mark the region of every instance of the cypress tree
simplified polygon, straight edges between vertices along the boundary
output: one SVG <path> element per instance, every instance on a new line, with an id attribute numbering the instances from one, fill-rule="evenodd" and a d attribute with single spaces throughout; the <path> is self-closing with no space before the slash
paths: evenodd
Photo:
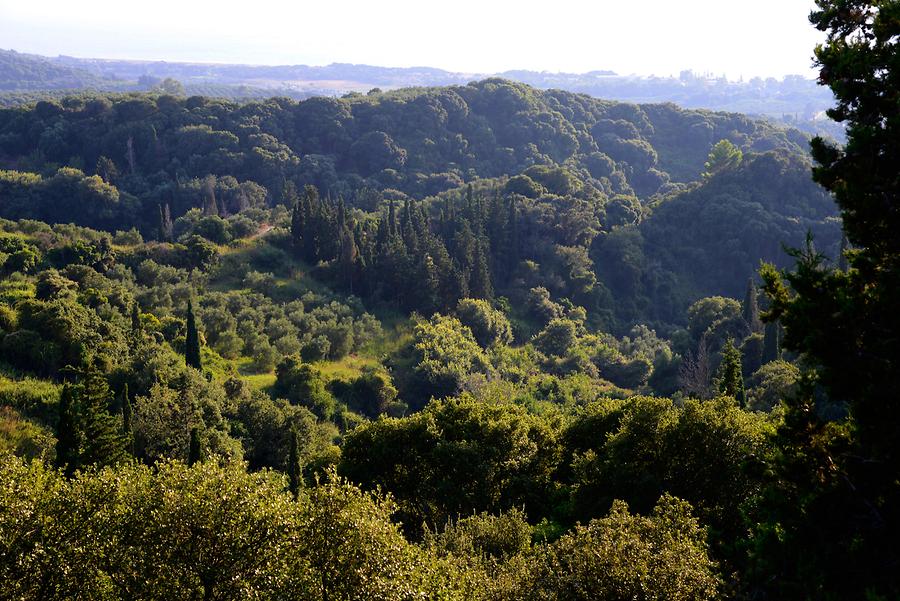
<path id="1" fill-rule="evenodd" d="M 397 233 L 396 211 L 394 202 L 392 199 L 389 204 L 388 219 L 388 233 L 390 238 L 396 237 Z"/>
<path id="2" fill-rule="evenodd" d="M 426 254 L 420 264 L 419 269 L 419 275 L 420 285 L 417 287 L 418 291 L 418 304 L 424 306 L 428 312 L 438 310 L 442 304 L 447 304 L 448 299 L 440 299 L 440 279 L 433 259 L 430 254 Z"/>
<path id="3" fill-rule="evenodd" d="M 340 268 L 346 288 L 350 294 L 354 294 L 354 288 L 353 283 L 359 252 L 354 235 L 347 224 L 345 223 L 340 233 L 340 251 L 339 256 Z"/>
<path id="4" fill-rule="evenodd" d="M 740 352 L 734 345 L 733 339 L 729 338 L 726 343 L 722 351 L 722 357 L 717 376 L 720 393 L 733 397 L 739 402 L 741 407 L 746 406 L 746 399 L 744 383 L 742 373 L 741 357 Z"/>
<path id="5" fill-rule="evenodd" d="M 743 317 L 749 328 L 752 333 L 758 333 L 762 328 L 762 324 L 760 320 L 760 315 L 758 303 L 758 292 L 751 277 L 748 281 L 746 293 L 742 309 L 743 313 Z"/>
<path id="6" fill-rule="evenodd" d="M 417 234 L 412 214 L 411 202 L 406 200 L 403 214 L 401 220 L 401 233 L 408 253 L 415 258 L 419 255 L 419 237 Z"/>
<path id="7" fill-rule="evenodd" d="M 59 414 L 57 426 L 56 463 L 57 467 L 64 469 L 66 476 L 70 477 L 79 466 L 80 446 L 80 430 L 78 420 L 78 412 L 77 401 L 70 385 L 66 384 L 63 388 L 60 398 L 58 410 Z"/>
<path id="8" fill-rule="evenodd" d="M 192 466 L 201 460 L 201 446 L 199 430 L 197 427 L 193 427 L 190 432 L 190 438 L 188 460 L 188 465 Z"/>
<path id="9" fill-rule="evenodd" d="M 375 243 L 379 251 L 389 243 L 390 234 L 390 230 L 388 222 L 388 217 L 386 213 L 382 212 L 381 217 L 378 222 L 375 239 Z"/>
<path id="10" fill-rule="evenodd" d="M 709 355 L 708 343 L 704 334 L 698 346 L 697 353 L 687 352 L 679 370 L 679 386 L 683 392 L 695 398 L 706 399 L 710 397 L 710 383 L 711 369 Z"/>
<path id="11" fill-rule="evenodd" d="M 131 402 L 129 396 L 128 383 L 124 385 L 122 396 L 122 430 L 127 452 L 133 456 L 134 454 L 134 441 L 132 417 L 133 415 Z"/>
<path id="12" fill-rule="evenodd" d="M 288 462 L 289 489 L 295 500 L 298 498 L 300 488 L 302 487 L 302 467 L 300 458 L 299 443 L 299 434 L 296 428 L 292 428 L 290 435 L 290 444 Z"/>
<path id="13" fill-rule="evenodd" d="M 493 292 L 489 267 L 488 265 L 486 248 L 487 244 L 483 240 L 475 245 L 475 253 L 470 282 L 470 292 L 473 297 L 490 300 L 493 296 Z"/>
<path id="14" fill-rule="evenodd" d="M 764 365 L 770 362 L 781 359 L 781 327 L 779 322 L 775 321 L 771 321 L 765 324 L 762 363 Z"/>
<path id="15" fill-rule="evenodd" d="M 159 214 L 158 235 L 160 241 L 167 241 L 167 230 L 164 213 L 162 205 L 159 205 Z"/>
<path id="16" fill-rule="evenodd" d="M 772 558 L 761 566 L 777 566 L 778 577 L 767 580 L 773 591 L 760 590 L 767 599 L 825 595 L 838 599 L 900 599 L 900 548 L 896 543 L 900 525 L 900 419 L 896 380 L 900 368 L 900 213 L 897 209 L 900 196 L 900 106 L 897 93 L 900 74 L 900 22 L 897 1 L 818 0 L 809 18 L 827 38 L 815 48 L 820 83 L 831 87 L 837 103 L 826 114 L 845 127 L 847 144 L 839 146 L 819 137 L 812 139 L 813 179 L 834 195 L 850 246 L 849 271 L 833 270 L 811 246 L 793 253 L 797 264 L 792 272 L 783 273 L 766 264 L 762 273 L 772 304 L 771 314 L 782 322 L 785 348 L 803 355 L 804 368 L 812 371 L 800 395 L 787 395 L 774 481 L 780 484 L 762 498 L 773 499 L 762 511 L 784 534 L 758 557 Z M 841 417 L 817 411 L 819 397 L 837 401 L 846 408 Z"/>
<path id="17" fill-rule="evenodd" d="M 303 249 L 305 218 L 304 209 L 302 204 L 299 200 L 292 205 L 292 212 L 290 232 L 293 246 L 298 253 L 304 254 Z"/>
<path id="18" fill-rule="evenodd" d="M 210 174 L 205 177 L 201 184 L 201 188 L 204 198 L 203 214 L 207 216 L 218 216 L 219 214 L 218 205 L 215 193 L 216 183 L 216 176 Z"/>
<path id="19" fill-rule="evenodd" d="M 187 320 L 185 346 L 185 356 L 186 364 L 199 370 L 202 370 L 199 335 L 196 326 L 195 318 L 192 307 L 192 303 L 189 299 L 187 310 Z"/>
<path id="20" fill-rule="evenodd" d="M 847 271 L 849 268 L 849 262 L 846 254 L 849 249 L 849 241 L 845 232 L 842 236 L 838 260 L 838 268 L 842 271 Z"/>
<path id="21" fill-rule="evenodd" d="M 132 306 L 131 315 L 131 324 L 132 332 L 136 333 L 140 332 L 142 328 L 140 318 L 140 312 L 139 307 L 137 302 L 134 302 Z"/>
<path id="22" fill-rule="evenodd" d="M 159 218 L 158 231 L 159 240 L 163 242 L 168 242 L 172 240 L 174 224 L 172 222 L 170 209 L 168 203 L 159 205 Z"/>
<path id="23" fill-rule="evenodd" d="M 287 207 L 294 207 L 299 200 L 299 196 L 296 185 L 290 180 L 286 180 L 282 186 L 281 197 L 281 203 Z"/>
<path id="24" fill-rule="evenodd" d="M 515 200 L 510 198 L 507 225 L 508 236 L 507 243 L 507 248 L 505 252 L 506 262 L 506 279 L 510 277 L 518 265 L 520 256 L 520 239 L 518 219 L 518 213 Z"/>

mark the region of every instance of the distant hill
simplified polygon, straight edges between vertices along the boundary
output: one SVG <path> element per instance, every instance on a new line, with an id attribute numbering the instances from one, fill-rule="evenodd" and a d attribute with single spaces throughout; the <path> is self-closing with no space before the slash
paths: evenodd
<path id="1" fill-rule="evenodd" d="M 272 96 L 283 96 L 298 100 L 316 96 L 339 96 L 353 92 L 365 93 L 374 88 L 388 90 L 401 88 L 458 85 L 492 76 L 518 81 L 542 89 L 557 89 L 588 94 L 597 98 L 639 103 L 674 103 L 686 108 L 702 108 L 761 116 L 793 126 L 812 134 L 825 134 L 838 139 L 842 137 L 842 129 L 824 117 L 824 111 L 834 103 L 830 90 L 800 76 L 789 76 L 781 80 L 756 78 L 737 82 L 684 70 L 679 77 L 640 77 L 599 70 L 581 74 L 541 72 L 518 70 L 496 74 L 456 73 L 429 67 L 397 68 L 338 63 L 322 66 L 292 65 L 275 66 L 78 58 L 63 56 L 52 58 L 0 50 L 0 90 L 18 91 L 17 95 L 0 98 L 0 104 L 28 103 L 35 96 L 21 93 L 83 88 L 107 91 L 147 91 L 166 78 L 176 79 L 184 85 L 187 94 L 242 99 L 257 99 Z"/>
<path id="2" fill-rule="evenodd" d="M 76 66 L 54 62 L 46 58 L 35 55 L 23 54 L 10 50 L 0 50 L 0 90 L 11 91 L 57 90 L 62 89 L 98 88 L 109 89 L 112 83 L 105 81 L 102 77 Z"/>

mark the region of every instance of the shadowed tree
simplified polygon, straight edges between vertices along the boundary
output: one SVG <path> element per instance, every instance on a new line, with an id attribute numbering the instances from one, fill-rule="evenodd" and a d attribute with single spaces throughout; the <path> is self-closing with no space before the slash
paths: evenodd
<path id="1" fill-rule="evenodd" d="M 764 364 L 781 359 L 781 325 L 776 321 L 770 321 L 765 324 L 764 333 L 764 340 L 762 362 Z"/>
<path id="2" fill-rule="evenodd" d="M 813 139 L 814 179 L 834 194 L 850 246 L 849 270 L 835 269 L 811 245 L 794 252 L 797 262 L 793 271 L 783 274 L 770 265 L 763 267 L 764 287 L 771 300 L 770 319 L 779 319 L 784 326 L 784 348 L 801 353 L 811 371 L 800 393 L 786 399 L 785 425 L 780 432 L 783 448 L 779 474 L 784 484 L 769 497 L 780 501 L 776 518 L 778 541 L 756 556 L 767 564 L 775 597 L 898 599 L 900 592 L 898 538 L 900 534 L 900 407 L 896 381 L 900 368 L 900 228 L 900 105 L 897 92 L 900 86 L 900 3 L 893 0 L 818 0 L 810 21 L 827 37 L 815 50 L 820 83 L 831 87 L 837 103 L 827 115 L 846 126 L 847 144 L 840 148 L 820 138 Z M 843 409 L 841 420 L 820 411 L 823 399 Z"/>
<path id="3" fill-rule="evenodd" d="M 719 392 L 725 395 L 735 398 L 743 408 L 746 404 L 746 397 L 742 371 L 740 351 L 735 347 L 733 339 L 729 338 L 726 342 L 722 352 L 722 359 L 718 370 L 717 377 Z"/>
<path id="4" fill-rule="evenodd" d="M 57 467 L 63 468 L 67 476 L 71 476 L 78 466 L 80 447 L 80 435 L 79 430 L 77 401 L 74 396 L 70 385 L 66 384 L 63 388 L 60 398 L 58 411 L 59 415 L 56 434 L 57 438 L 56 449 L 56 463 Z"/>
<path id="5" fill-rule="evenodd" d="M 186 364 L 199 370 L 202 369 L 199 334 L 197 330 L 196 323 L 191 301 L 188 301 L 185 346 L 185 358 Z"/>
<path id="6" fill-rule="evenodd" d="M 94 365 L 88 365 L 82 377 L 82 381 L 77 390 L 83 434 L 82 452 L 78 463 L 84 466 L 90 465 L 105 466 L 120 463 L 126 458 L 126 442 L 122 433 L 119 420 L 110 413 L 110 403 L 113 398 L 113 394 L 103 373 Z"/>
<path id="7" fill-rule="evenodd" d="M 134 443 L 133 420 L 133 410 L 129 394 L 128 384 L 125 383 L 122 394 L 122 429 L 125 440 L 126 449 L 130 455 L 134 456 Z"/>
<path id="8" fill-rule="evenodd" d="M 752 333 L 756 333 L 761 331 L 763 327 L 760 317 L 760 313 L 758 303 L 758 293 L 752 278 L 748 279 L 747 289 L 742 307 L 742 311 L 744 319 Z"/>
<path id="9" fill-rule="evenodd" d="M 192 466 L 201 460 L 202 453 L 199 429 L 197 427 L 193 427 L 190 432 L 190 438 L 188 460 L 188 465 Z"/>

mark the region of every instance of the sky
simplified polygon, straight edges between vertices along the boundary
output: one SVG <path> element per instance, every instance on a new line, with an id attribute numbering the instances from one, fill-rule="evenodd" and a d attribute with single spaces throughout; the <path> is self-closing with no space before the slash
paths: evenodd
<path id="1" fill-rule="evenodd" d="M 134 2 L 123 0 L 0 0 L 0 48 L 45 55 L 227 63 L 320 65 L 339 62 L 401 67 L 426 66 L 466 73 L 495 73 L 513 69 L 577 73 L 595 70 L 612 70 L 622 74 L 673 76 L 685 69 L 737 78 L 759 76 L 812 75 L 812 50 L 822 36 L 807 22 L 813 0 L 454 0 L 448 3 L 431 0 L 241 0 L 161 0 Z"/>

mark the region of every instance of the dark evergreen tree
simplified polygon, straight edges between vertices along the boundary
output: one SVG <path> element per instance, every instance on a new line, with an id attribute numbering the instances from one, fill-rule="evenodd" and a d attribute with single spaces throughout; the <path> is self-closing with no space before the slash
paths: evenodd
<path id="1" fill-rule="evenodd" d="M 202 370 L 202 366 L 200 344 L 199 334 L 197 328 L 191 301 L 189 299 L 187 309 L 185 347 L 185 360 L 187 365 L 196 369 Z"/>
<path id="2" fill-rule="evenodd" d="M 131 324 L 132 332 L 136 334 L 141 332 L 142 328 L 140 317 L 140 310 L 139 306 L 137 302 L 133 302 L 131 312 Z"/>
<path id="3" fill-rule="evenodd" d="M 282 187 L 281 194 L 281 202 L 284 206 L 292 208 L 296 206 L 300 198 L 296 186 L 293 181 L 287 180 Z"/>
<path id="4" fill-rule="evenodd" d="M 404 206 L 404 211 L 401 220 L 401 230 L 404 243 L 408 254 L 413 257 L 419 256 L 419 238 L 412 215 L 411 203 L 408 199 Z"/>
<path id="5" fill-rule="evenodd" d="M 217 179 L 215 175 L 208 175 L 202 180 L 201 188 L 204 200 L 203 209 L 203 214 L 207 216 L 219 216 L 219 208 L 215 194 Z"/>
<path id="6" fill-rule="evenodd" d="M 133 420 L 133 413 L 132 406 L 129 394 L 128 384 L 126 382 L 123 388 L 121 405 L 122 413 L 122 432 L 127 452 L 131 455 L 134 455 L 134 436 L 132 418 Z"/>
<path id="7" fill-rule="evenodd" d="M 56 447 L 56 466 L 63 469 L 66 475 L 70 477 L 79 466 L 81 437 L 77 399 L 73 393 L 71 385 L 65 384 L 60 395 L 56 433 L 57 440 Z"/>
<path id="8" fill-rule="evenodd" d="M 518 212 L 515 199 L 510 199 L 509 203 L 507 223 L 507 235 L 506 252 L 504 256 L 505 268 L 505 280 L 511 277 L 519 263 L 520 259 L 520 236 L 518 218 Z"/>
<path id="9" fill-rule="evenodd" d="M 195 426 L 190 430 L 190 437 L 188 459 L 188 465 L 191 466 L 202 460 L 202 452 L 199 428 Z"/>
<path id="10" fill-rule="evenodd" d="M 729 338 L 726 342 L 723 348 L 721 362 L 717 374 L 718 387 L 720 393 L 735 398 L 743 408 L 746 404 L 746 398 L 740 351 L 735 347 L 733 339 Z"/>
<path id="11" fill-rule="evenodd" d="M 340 234 L 340 251 L 338 265 L 340 276 L 345 288 L 350 294 L 354 294 L 354 283 L 359 256 L 359 251 L 354 234 L 347 223 L 345 222 Z"/>
<path id="12" fill-rule="evenodd" d="M 686 394 L 695 398 L 704 399 L 711 397 L 710 382 L 712 376 L 711 362 L 709 356 L 709 344 L 704 334 L 699 343 L 696 353 L 687 353 L 679 369 L 678 381 L 680 389 Z"/>
<path id="13" fill-rule="evenodd" d="M 110 406 L 113 396 L 105 376 L 96 366 L 90 365 L 84 370 L 78 392 L 80 413 L 84 440 L 83 440 L 80 464 L 85 466 L 90 465 L 104 466 L 119 463 L 126 458 L 126 445 L 119 420 L 110 413 Z"/>
<path id="14" fill-rule="evenodd" d="M 159 206 L 159 220 L 158 233 L 160 241 L 168 242 L 172 240 L 174 225 L 171 216 L 169 205 L 167 203 Z"/>
<path id="15" fill-rule="evenodd" d="M 794 253 L 798 263 L 791 273 L 779 273 L 771 264 L 763 269 L 766 291 L 772 300 L 771 318 L 779 318 L 785 327 L 784 347 L 801 354 L 815 373 L 807 380 L 816 382 L 787 400 L 778 477 L 785 483 L 767 498 L 784 500 L 775 508 L 779 542 L 756 556 L 770 564 L 758 571 L 779 570 L 771 597 L 900 599 L 900 550 L 896 543 L 900 535 L 900 408 L 896 382 L 900 367 L 900 224 L 900 104 L 897 99 L 900 86 L 900 6 L 896 1 L 818 0 L 810 19 L 827 38 L 815 51 L 821 83 L 830 86 L 837 102 L 827 115 L 846 126 L 847 142 L 842 149 L 820 138 L 813 139 L 814 179 L 833 193 L 841 213 L 843 229 L 852 248 L 848 270 L 832 269 L 811 246 Z M 833 424 L 834 414 L 819 412 L 823 400 L 845 406 L 847 418 Z"/>
<path id="16" fill-rule="evenodd" d="M 290 230 L 292 243 L 294 248 L 301 256 L 305 256 L 304 241 L 304 236 L 306 217 L 304 206 L 302 201 L 298 200 L 292 206 L 292 211 L 291 226 Z"/>
<path id="17" fill-rule="evenodd" d="M 762 362 L 764 364 L 781 359 L 782 352 L 781 347 L 781 327 L 779 322 L 775 321 L 770 321 L 765 324 L 764 331 L 764 338 Z"/>
<path id="18" fill-rule="evenodd" d="M 847 255 L 849 248 L 849 242 L 845 232 L 842 236 L 839 252 L 838 263 L 838 268 L 842 271 L 847 271 L 849 268 L 849 263 Z"/>
<path id="19" fill-rule="evenodd" d="M 757 333 L 761 331 L 763 326 L 760 317 L 760 313 L 758 303 L 758 292 L 752 278 L 748 280 L 747 288 L 742 308 L 743 317 L 751 333 Z"/>
<path id="20" fill-rule="evenodd" d="M 442 304 L 440 278 L 433 259 L 430 255 L 426 255 L 421 263 L 419 279 L 421 283 L 417 289 L 418 295 L 420 298 L 418 304 L 424 308 L 428 313 L 439 310 Z"/>
<path id="21" fill-rule="evenodd" d="M 490 300 L 493 296 L 493 290 L 487 254 L 487 242 L 483 240 L 475 245 L 475 252 L 473 260 L 470 283 L 470 293 L 475 298 L 480 298 Z"/>
<path id="22" fill-rule="evenodd" d="M 396 212 L 395 208 L 395 204 L 392 199 L 389 204 L 388 221 L 388 233 L 391 238 L 396 237 L 398 233 L 397 226 Z"/>

